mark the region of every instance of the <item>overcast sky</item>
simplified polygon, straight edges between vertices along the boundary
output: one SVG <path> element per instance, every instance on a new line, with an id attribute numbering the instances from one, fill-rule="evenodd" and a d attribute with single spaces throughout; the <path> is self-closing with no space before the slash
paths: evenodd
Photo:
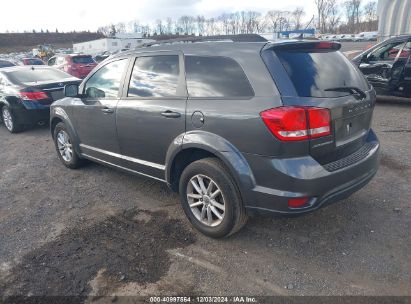
<path id="1" fill-rule="evenodd" d="M 136 19 L 143 23 L 171 17 L 175 19 L 183 15 L 204 15 L 208 17 L 215 17 L 221 13 L 245 10 L 253 10 L 261 12 L 276 9 L 292 10 L 297 7 L 304 7 L 307 14 L 305 18 L 310 19 L 315 12 L 314 0 L 286 0 L 282 1 L 274 0 L 113 0 L 68 0 L 64 1 L 48 0 L 43 0 L 38 3 L 19 0 L 1 0 L 0 32 L 11 31 L 16 31 L 48 29 L 53 31 L 57 28 L 61 31 L 95 30 L 100 26 L 120 22 L 128 22 Z"/>

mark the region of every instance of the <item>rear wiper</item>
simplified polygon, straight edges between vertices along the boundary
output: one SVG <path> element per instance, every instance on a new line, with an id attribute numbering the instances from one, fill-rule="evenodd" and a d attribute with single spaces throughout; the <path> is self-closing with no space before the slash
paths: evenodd
<path id="1" fill-rule="evenodd" d="M 358 95 L 362 98 L 360 99 L 365 99 L 367 96 L 365 92 L 359 88 L 357 87 L 336 87 L 334 88 L 330 88 L 323 90 L 326 91 L 344 92 L 346 92 L 351 93 L 357 95 Z"/>

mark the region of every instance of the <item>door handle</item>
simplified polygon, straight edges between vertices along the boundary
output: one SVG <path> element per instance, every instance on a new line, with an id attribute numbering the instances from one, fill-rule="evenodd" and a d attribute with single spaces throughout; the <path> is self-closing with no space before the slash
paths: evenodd
<path id="1" fill-rule="evenodd" d="M 173 112 L 173 111 L 168 110 L 166 111 L 161 113 L 162 116 L 168 118 L 177 118 L 181 117 L 181 114 L 177 112 Z"/>
<path id="2" fill-rule="evenodd" d="M 102 108 L 101 111 L 106 114 L 110 114 L 114 113 L 114 109 L 106 107 L 104 108 Z"/>

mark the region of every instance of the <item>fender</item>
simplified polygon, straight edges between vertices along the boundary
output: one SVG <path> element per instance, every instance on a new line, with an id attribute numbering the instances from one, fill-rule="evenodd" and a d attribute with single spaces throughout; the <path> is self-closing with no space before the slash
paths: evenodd
<path id="1" fill-rule="evenodd" d="M 215 134 L 203 131 L 195 130 L 180 135 L 174 140 L 172 145 L 168 149 L 166 157 L 166 170 L 165 175 L 167 183 L 170 184 L 171 178 L 171 170 L 174 160 L 179 153 L 187 149 L 194 148 L 201 149 L 213 154 L 218 158 L 226 165 L 237 184 L 244 201 L 247 202 L 249 197 L 248 193 L 254 188 L 256 184 L 255 179 L 250 167 L 241 152 L 227 140 Z"/>
<path id="2" fill-rule="evenodd" d="M 68 115 L 64 109 L 64 108 L 57 106 L 52 106 L 50 109 L 50 130 L 52 137 L 54 137 L 53 130 L 52 131 L 53 125 L 53 120 L 57 118 L 61 120 L 66 126 L 69 133 L 69 134 L 73 140 L 73 145 L 74 149 L 79 156 L 81 152 L 79 144 L 79 138 L 77 133 Z"/>

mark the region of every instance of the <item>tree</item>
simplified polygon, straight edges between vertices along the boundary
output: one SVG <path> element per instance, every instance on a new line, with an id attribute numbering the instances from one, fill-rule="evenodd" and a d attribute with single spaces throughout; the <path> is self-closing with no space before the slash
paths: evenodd
<path id="1" fill-rule="evenodd" d="M 302 25 L 302 19 L 305 15 L 305 12 L 303 8 L 301 7 L 297 7 L 291 14 L 291 18 L 293 25 L 294 29 L 297 30 L 301 29 Z"/>
<path id="2" fill-rule="evenodd" d="M 266 17 L 267 22 L 270 26 L 272 31 L 275 32 L 280 32 L 286 30 L 288 30 L 290 26 L 290 12 L 286 11 L 277 10 L 274 10 L 267 12 Z"/>
<path id="3" fill-rule="evenodd" d="M 326 4 L 326 0 L 314 0 L 317 9 L 318 17 L 318 23 L 317 30 L 324 32 L 324 28 L 323 27 L 325 23 L 324 20 L 325 16 Z"/>
<path id="4" fill-rule="evenodd" d="M 364 7 L 365 22 L 367 23 L 367 29 L 368 31 L 372 31 L 373 29 L 373 21 L 374 23 L 377 19 L 377 3 L 374 1 L 369 1 Z"/>

